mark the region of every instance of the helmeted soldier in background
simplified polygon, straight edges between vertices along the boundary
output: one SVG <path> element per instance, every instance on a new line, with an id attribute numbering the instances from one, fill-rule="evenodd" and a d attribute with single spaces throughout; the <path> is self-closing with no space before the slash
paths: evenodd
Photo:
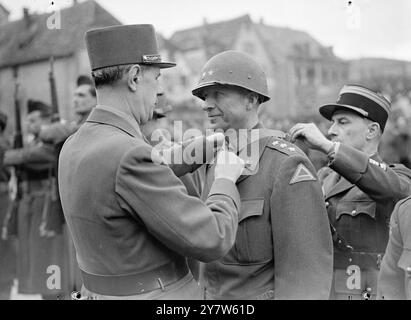
<path id="1" fill-rule="evenodd" d="M 13 237 L 7 237 L 3 232 L 3 224 L 5 221 L 8 209 L 9 209 L 10 201 L 8 186 L 8 182 L 10 178 L 10 172 L 3 165 L 3 161 L 4 153 L 11 147 L 9 141 L 5 138 L 3 134 L 7 124 L 7 115 L 0 110 L 0 232 L 0 300 L 5 300 L 10 298 L 11 289 L 14 279 L 16 276 L 16 239 Z"/>
<path id="2" fill-rule="evenodd" d="M 19 241 L 18 251 L 17 276 L 19 283 L 18 292 L 22 294 L 40 294 L 46 299 L 57 299 L 64 293 L 67 282 L 66 254 L 60 226 L 55 229 L 49 227 L 48 220 L 53 218 L 55 212 L 57 197 L 56 185 L 52 175 L 53 168 L 56 158 L 53 145 L 42 142 L 39 137 L 42 128 L 49 125 L 51 120 L 51 107 L 39 101 L 29 100 L 27 106 L 27 130 L 29 143 L 21 149 L 8 150 L 4 156 L 4 167 L 18 166 L 22 173 L 21 187 L 22 191 L 22 197 L 18 204 L 17 216 L 18 224 L 17 232 Z"/>
<path id="3" fill-rule="evenodd" d="M 330 142 L 314 124 L 296 124 L 290 131 L 291 140 L 300 139 L 309 147 L 327 154 L 329 161 L 328 166 L 321 169 L 318 174 L 322 184 L 334 241 L 334 281 L 331 299 L 374 299 L 377 291 L 377 279 L 381 261 L 385 252 L 388 239 L 388 222 L 396 202 L 410 195 L 411 171 L 402 165 L 383 163 L 377 151 L 391 108 L 390 103 L 381 95 L 367 88 L 356 85 L 347 85 L 342 88 L 337 102 L 320 107 L 321 115 L 332 122 L 328 132 L 332 140 Z"/>
<path id="4" fill-rule="evenodd" d="M 216 261 L 203 265 L 207 299 L 328 299 L 332 278 L 332 244 L 325 207 L 320 186 L 313 166 L 304 153 L 292 144 L 285 141 L 283 132 L 265 129 L 260 122 L 257 115 L 260 104 L 269 100 L 266 76 L 261 67 L 249 56 L 237 51 L 226 51 L 211 58 L 203 67 L 198 84 L 192 94 L 205 101 L 203 108 L 208 114 L 213 129 L 224 130 L 228 143 L 227 148 L 237 153 L 248 165 L 236 184 L 241 197 L 241 205 L 238 230 L 235 243 L 227 255 Z M 209 165 L 206 169 L 206 182 L 202 196 L 207 196 L 214 179 L 215 165 Z"/>

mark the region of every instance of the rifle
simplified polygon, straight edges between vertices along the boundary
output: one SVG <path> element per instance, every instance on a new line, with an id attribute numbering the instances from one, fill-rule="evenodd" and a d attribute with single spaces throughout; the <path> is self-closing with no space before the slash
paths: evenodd
<path id="1" fill-rule="evenodd" d="M 56 157 L 53 167 L 49 170 L 50 188 L 50 192 L 49 196 L 45 198 L 45 202 L 47 205 L 48 210 L 43 210 L 42 221 L 39 228 L 41 237 L 52 237 L 55 235 L 55 231 L 63 224 L 64 218 L 60 201 L 58 183 L 57 179 L 58 173 L 58 159 L 62 144 L 60 145 L 55 145 L 54 150 Z M 60 121 L 56 84 L 54 73 L 54 57 L 52 56 L 49 61 L 50 61 L 49 81 L 51 97 L 52 117 L 52 122 L 55 123 Z"/>
<path id="2" fill-rule="evenodd" d="M 14 166 L 11 171 L 10 185 L 12 186 L 10 192 L 10 203 L 5 217 L 3 223 L 1 236 L 3 240 L 7 240 L 9 235 L 17 235 L 17 218 L 18 204 L 22 197 L 22 191 L 21 187 L 22 173 L 20 166 Z M 23 139 L 21 123 L 21 114 L 19 92 L 18 73 L 18 69 L 16 66 L 14 69 L 14 79 L 15 83 L 14 98 L 15 120 L 15 132 L 13 142 L 13 149 L 21 149 L 23 146 Z"/>
<path id="3" fill-rule="evenodd" d="M 49 74 L 50 90 L 51 96 L 52 116 L 52 122 L 56 122 L 60 121 L 59 109 L 58 105 L 57 92 L 55 79 L 54 74 L 54 56 L 50 57 L 50 69 Z"/>

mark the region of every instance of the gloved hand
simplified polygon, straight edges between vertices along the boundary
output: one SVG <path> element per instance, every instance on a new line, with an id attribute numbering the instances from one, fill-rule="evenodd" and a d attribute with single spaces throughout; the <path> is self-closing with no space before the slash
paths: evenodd
<path id="1" fill-rule="evenodd" d="M 218 153 L 217 157 L 215 171 L 215 179 L 224 178 L 236 183 L 236 182 L 242 173 L 245 165 L 244 161 L 232 152 L 226 150 L 222 150 Z"/>

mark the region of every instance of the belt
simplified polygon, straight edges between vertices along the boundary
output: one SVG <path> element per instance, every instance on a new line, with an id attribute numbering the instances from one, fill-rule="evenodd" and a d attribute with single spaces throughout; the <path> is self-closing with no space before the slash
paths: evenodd
<path id="1" fill-rule="evenodd" d="M 81 270 L 82 277 L 84 286 L 90 291 L 97 294 L 116 296 L 126 296 L 147 293 L 159 289 L 164 290 L 166 286 L 174 283 L 181 279 L 188 274 L 189 269 L 185 260 L 176 262 L 172 262 L 147 272 L 122 275 L 99 275 L 91 274 Z"/>
<path id="2" fill-rule="evenodd" d="M 345 269 L 351 265 L 357 265 L 363 269 L 372 269 L 379 270 L 381 262 L 383 257 L 383 253 L 354 252 L 347 253 L 345 252 L 334 252 L 334 269 Z"/>

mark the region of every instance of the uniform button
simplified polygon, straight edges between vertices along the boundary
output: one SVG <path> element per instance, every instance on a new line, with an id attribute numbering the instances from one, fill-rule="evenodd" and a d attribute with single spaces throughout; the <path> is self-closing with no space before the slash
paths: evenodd
<path id="1" fill-rule="evenodd" d="M 326 208 L 328 208 L 330 204 L 331 203 L 327 202 L 325 204 Z"/>
<path id="2" fill-rule="evenodd" d="M 358 212 L 355 210 L 353 210 L 352 213 L 354 215 Z"/>

